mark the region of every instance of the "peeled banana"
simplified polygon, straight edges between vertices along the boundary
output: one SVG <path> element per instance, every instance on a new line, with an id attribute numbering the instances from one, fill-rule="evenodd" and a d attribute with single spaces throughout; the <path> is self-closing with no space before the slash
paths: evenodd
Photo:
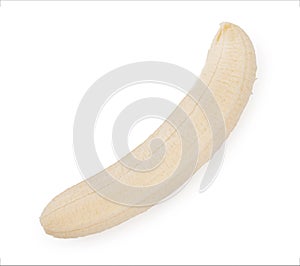
<path id="1" fill-rule="evenodd" d="M 256 75 L 256 61 L 254 48 L 247 34 L 239 27 L 230 23 L 222 23 L 219 30 L 214 39 L 208 54 L 206 63 L 202 72 L 200 78 L 211 90 L 223 116 L 226 130 L 223 142 L 235 126 L 251 94 Z M 68 189 L 53 199 L 44 210 L 40 218 L 41 223 L 46 233 L 59 238 L 72 238 L 84 236 L 100 232 L 119 224 L 149 209 L 152 206 L 127 206 L 113 202 L 102 197 L 85 181 Z M 181 154 L 181 142 L 179 134 L 167 120 L 143 143 L 131 152 L 139 160 L 144 160 L 150 157 L 149 144 L 153 138 L 161 138 L 165 143 L 165 156 L 163 162 L 157 167 L 147 172 L 133 171 L 119 161 L 105 170 L 124 183 L 133 186 L 146 186 L 158 184 L 171 175 L 180 160 L 181 156 L 190 156 L 186 154 Z M 195 171 L 210 159 L 213 153 L 213 139 L 209 122 L 202 109 L 192 96 L 188 95 L 181 102 L 179 106 L 188 116 L 194 125 L 197 136 L 201 141 L 199 145 L 199 152 Z M 181 179 L 185 180 L 190 177 L 182 172 Z M 94 179 L 101 178 L 101 172 Z"/>

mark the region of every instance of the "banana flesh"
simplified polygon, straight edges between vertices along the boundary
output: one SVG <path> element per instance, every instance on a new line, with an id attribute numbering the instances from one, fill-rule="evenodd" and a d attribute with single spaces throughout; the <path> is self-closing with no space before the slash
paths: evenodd
<path id="1" fill-rule="evenodd" d="M 235 126 L 251 94 L 256 75 L 256 61 L 254 48 L 247 34 L 239 27 L 230 23 L 222 23 L 213 41 L 207 57 L 206 63 L 200 77 L 204 84 L 208 86 L 212 92 L 220 109 L 224 119 L 227 137 Z M 140 207 L 131 207 L 115 203 L 102 197 L 96 192 L 84 181 L 68 189 L 53 199 L 44 210 L 40 218 L 41 223 L 46 233 L 59 238 L 72 238 L 84 236 L 100 232 L 117 225 L 149 209 L 152 206 Z M 167 120 L 142 144 L 132 151 L 133 155 L 140 160 L 144 160 L 152 156 L 148 146 L 153 138 L 161 138 L 165 143 L 165 157 L 163 163 L 151 171 L 145 172 L 140 172 L 129 169 L 123 164 L 118 161 L 106 170 L 113 176 L 126 184 L 134 186 L 146 186 L 158 184 L 171 175 L 183 155 L 181 153 L 181 141 L 178 133 Z M 201 141 L 199 145 L 199 155 L 196 170 L 209 160 L 213 153 L 212 135 L 209 123 L 203 111 L 195 99 L 188 95 L 181 102 L 179 106 L 188 116 L 193 123 L 198 137 Z M 181 179 L 185 180 L 190 177 L 183 174 Z"/>

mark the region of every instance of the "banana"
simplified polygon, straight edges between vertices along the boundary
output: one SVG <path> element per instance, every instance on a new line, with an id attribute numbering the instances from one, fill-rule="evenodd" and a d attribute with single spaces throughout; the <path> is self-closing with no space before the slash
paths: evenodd
<path id="1" fill-rule="evenodd" d="M 206 63 L 200 77 L 204 84 L 210 88 L 224 118 L 226 133 L 222 141 L 228 136 L 235 126 L 251 94 L 256 75 L 256 61 L 254 48 L 247 34 L 239 27 L 230 23 L 222 23 L 219 30 L 214 39 L 208 54 Z M 44 210 L 40 218 L 41 223 L 46 233 L 59 238 L 72 238 L 84 236 L 100 232 L 117 225 L 149 209 L 152 206 L 125 206 L 108 200 L 102 197 L 89 186 L 85 180 L 65 191 L 53 199 Z M 139 159 L 144 160 L 152 156 L 148 146 L 155 137 L 163 140 L 165 144 L 165 156 L 163 162 L 157 167 L 146 172 L 135 171 L 126 167 L 123 163 L 117 162 L 105 170 L 123 183 L 133 186 L 146 186 L 158 184 L 172 174 L 182 156 L 188 157 L 188 154 L 181 154 L 181 142 L 179 134 L 169 122 L 165 121 L 147 140 L 130 153 Z M 209 160 L 213 153 L 212 134 L 209 123 L 202 109 L 193 97 L 187 95 L 181 102 L 179 106 L 188 116 L 193 123 L 198 138 L 202 140 L 199 144 L 199 152 L 196 170 Z M 186 181 L 189 177 L 182 173 L 181 179 Z M 170 117 L 176 121 L 176 113 L 174 112 Z M 101 172 L 92 178 L 101 178 Z"/>

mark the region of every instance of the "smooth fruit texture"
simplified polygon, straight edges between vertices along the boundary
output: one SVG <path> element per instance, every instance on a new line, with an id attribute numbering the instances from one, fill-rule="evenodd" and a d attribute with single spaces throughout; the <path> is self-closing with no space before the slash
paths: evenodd
<path id="1" fill-rule="evenodd" d="M 256 66 L 255 53 L 250 39 L 242 29 L 232 23 L 223 23 L 214 39 L 208 54 L 206 63 L 200 77 L 203 82 L 210 88 L 222 113 L 226 128 L 226 138 L 235 126 L 251 94 L 256 75 Z M 44 210 L 40 219 L 46 233 L 61 238 L 74 238 L 100 232 L 119 224 L 149 209 L 149 207 L 131 207 L 115 203 L 105 199 L 96 192 L 84 181 L 68 189 L 53 199 Z M 153 138 L 161 138 L 165 144 L 165 156 L 163 162 L 153 170 L 142 172 L 131 170 L 118 161 L 107 169 L 110 174 L 124 183 L 136 186 L 147 186 L 157 184 L 169 177 L 177 166 L 182 156 L 188 158 L 189 154 L 181 154 L 181 141 L 178 132 L 166 121 L 143 143 L 132 152 L 137 159 L 144 160 L 150 157 L 149 144 Z M 199 145 L 199 156 L 196 171 L 212 157 L 212 133 L 204 112 L 194 99 L 187 95 L 181 102 L 179 106 L 186 113 L 196 129 L 197 136 L 201 141 Z M 180 178 L 184 181 L 191 177 L 183 173 Z M 101 173 L 95 176 L 101 178 Z M 172 112 L 171 117 L 177 114 Z M 150 156 L 155 156 L 155 153 Z"/>

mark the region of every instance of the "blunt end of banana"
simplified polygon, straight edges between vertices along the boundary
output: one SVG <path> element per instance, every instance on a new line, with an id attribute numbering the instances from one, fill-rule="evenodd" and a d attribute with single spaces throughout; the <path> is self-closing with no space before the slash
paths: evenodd
<path id="1" fill-rule="evenodd" d="M 43 211 L 40 217 L 40 223 L 44 230 L 46 234 L 53 236 L 57 238 L 61 238 L 63 236 L 60 236 L 56 229 L 59 228 L 59 221 L 62 221 L 61 217 L 53 217 L 52 213 L 50 211 L 51 207 L 52 209 L 51 205 L 53 205 L 54 200 L 52 200 L 46 207 Z"/>
<path id="2" fill-rule="evenodd" d="M 200 77 L 204 84 L 210 88 L 223 115 L 226 129 L 226 137 L 233 130 L 243 111 L 252 92 L 252 88 L 256 77 L 256 61 L 254 49 L 251 40 L 243 30 L 235 24 L 224 22 L 220 26 L 208 53 L 206 63 Z M 147 210 L 150 207 L 131 207 L 117 204 L 103 198 L 98 194 L 85 182 L 82 182 L 60 194 L 50 202 L 41 215 L 40 221 L 46 233 L 59 238 L 70 238 L 79 237 L 101 232 L 128 220 L 133 217 Z M 176 149 L 176 145 L 181 141 L 170 135 L 172 130 L 164 123 L 156 132 L 156 137 L 169 140 L 165 143 L 166 148 L 170 147 L 170 153 L 165 156 L 166 164 L 162 163 L 151 176 L 158 183 L 167 178 L 172 167 L 176 167 L 175 157 L 180 149 Z M 202 147 L 211 147 L 212 141 L 208 134 L 209 130 L 209 124 L 200 108 L 195 108 L 189 115 L 189 119 L 195 124 L 198 137 L 205 142 L 199 149 L 201 158 L 198 158 L 197 170 L 209 160 L 211 155 L 211 150 Z M 124 180 L 124 171 L 122 162 L 118 162 L 107 169 L 122 181 Z M 195 104 L 186 96 L 179 105 L 182 110 L 191 110 L 191 104 Z M 142 174 L 132 171 L 127 174 L 133 179 L 145 178 Z M 132 153 L 148 151 L 148 145 L 141 144 Z M 182 173 L 182 180 L 186 180 L 190 177 Z M 151 135 L 147 141 L 151 140 Z"/>

